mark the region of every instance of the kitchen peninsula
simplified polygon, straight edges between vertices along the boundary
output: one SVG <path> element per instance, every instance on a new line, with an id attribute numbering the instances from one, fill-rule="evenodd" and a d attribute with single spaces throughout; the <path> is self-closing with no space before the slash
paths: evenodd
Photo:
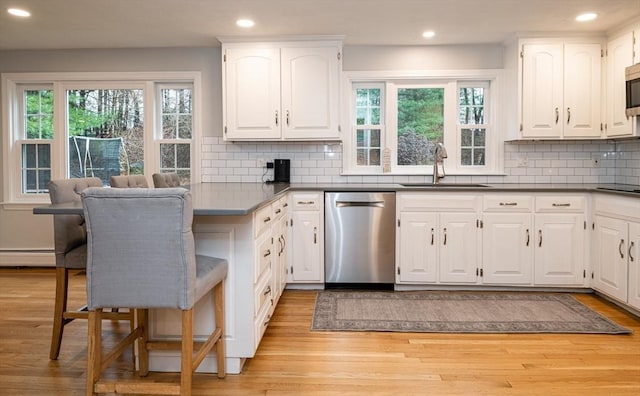
<path id="1" fill-rule="evenodd" d="M 246 359 L 254 356 L 284 287 L 322 288 L 324 279 L 323 240 L 324 191 L 391 191 L 399 195 L 398 219 L 406 219 L 396 238 L 415 237 L 409 221 L 416 216 L 468 213 L 474 224 L 472 231 L 484 248 L 485 263 L 479 255 L 473 263 L 464 262 L 465 268 L 455 268 L 458 275 L 468 269 L 471 280 L 448 281 L 444 278 L 446 265 L 441 256 L 439 264 L 431 262 L 412 263 L 414 271 L 423 271 L 413 275 L 401 251 L 396 261 L 399 273 L 396 279 L 396 290 L 457 287 L 480 288 L 520 288 L 598 290 L 632 310 L 640 310 L 637 256 L 640 251 L 640 234 L 635 227 L 640 221 L 640 193 L 634 191 L 638 186 L 607 184 L 503 184 L 420 186 L 392 184 L 315 184 L 199 183 L 188 187 L 192 192 L 194 211 L 194 230 L 197 252 L 225 258 L 230 262 L 226 294 L 227 326 L 227 367 L 229 373 L 240 373 Z M 549 254 L 572 258 L 571 265 L 560 268 L 538 268 L 531 249 L 552 246 L 556 237 L 548 238 L 539 247 L 537 219 L 554 221 L 540 224 L 551 224 L 550 235 L 554 232 L 553 227 L 570 225 L 577 236 L 571 249 L 567 246 Z M 519 226 L 509 231 L 509 236 L 525 228 L 532 241 L 516 253 L 530 257 L 514 268 L 497 267 L 487 252 L 504 252 L 505 241 L 498 247 L 489 247 L 490 224 Z M 308 215 L 312 209 L 318 220 L 313 253 L 305 252 L 304 265 L 313 262 L 312 255 L 319 254 L 315 276 L 302 281 L 293 277 L 292 248 L 304 247 L 305 239 L 294 240 L 306 232 L 298 219 L 293 227 L 294 215 L 299 210 Z M 151 336 L 157 338 L 174 338 L 180 335 L 179 318 L 169 311 L 155 310 L 151 316 Z M 178 371 L 179 357 L 172 351 L 155 351 L 151 357 L 151 370 Z M 196 306 L 196 332 L 203 335 L 212 321 L 213 303 L 209 301 Z M 36 214 L 82 213 L 81 205 L 50 205 L 33 209 Z M 618 246 L 618 236 L 610 237 L 611 221 L 624 222 L 624 246 Z M 201 367 L 202 371 L 216 372 L 215 359 L 207 358 Z M 463 200 L 474 203 L 472 207 L 445 207 Z M 599 268 L 598 261 L 617 260 L 611 268 Z M 623 262 L 607 256 L 611 250 L 619 259 L 618 250 L 623 253 Z M 455 246 L 455 230 L 450 229 L 449 245 Z M 609 243 L 599 251 L 592 249 L 601 240 Z M 436 276 L 431 279 L 419 278 L 430 271 Z M 559 233 L 568 234 L 567 228 L 559 228 Z M 624 207 L 623 212 L 616 211 L 614 207 Z M 475 273 L 482 268 L 484 277 Z M 414 243 L 414 249 L 426 244 Z M 536 256 L 544 257 L 536 250 Z"/>

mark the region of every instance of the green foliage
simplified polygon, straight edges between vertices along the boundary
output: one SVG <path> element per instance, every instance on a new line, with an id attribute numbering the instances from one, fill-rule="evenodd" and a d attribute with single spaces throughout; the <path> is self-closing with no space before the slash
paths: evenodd
<path id="1" fill-rule="evenodd" d="M 54 96 L 52 90 L 30 90 L 25 92 L 25 111 L 26 115 L 25 126 L 26 138 L 31 139 L 53 139 L 53 114 Z"/>
<path id="2" fill-rule="evenodd" d="M 433 144 L 442 141 L 444 132 L 444 88 L 408 88 L 398 90 L 398 165 L 428 165 L 433 163 Z"/>
<path id="3" fill-rule="evenodd" d="M 409 88 L 398 90 L 398 136 L 408 132 L 413 132 L 424 137 L 429 140 L 441 140 L 444 132 L 444 88 Z"/>
<path id="4" fill-rule="evenodd" d="M 68 93 L 68 128 L 69 136 L 96 136 L 98 132 L 114 122 L 117 114 L 109 109 L 100 109 L 103 111 L 97 111 L 91 106 L 87 106 L 87 91 L 70 90 Z"/>

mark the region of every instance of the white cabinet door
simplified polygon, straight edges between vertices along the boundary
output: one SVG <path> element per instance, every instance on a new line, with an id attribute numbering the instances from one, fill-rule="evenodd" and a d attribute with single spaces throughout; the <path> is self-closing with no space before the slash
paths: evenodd
<path id="1" fill-rule="evenodd" d="M 627 301 L 628 268 L 627 261 L 627 247 L 628 241 L 627 222 L 622 220 L 601 216 L 596 216 L 596 230 L 594 270 L 594 282 L 593 287 L 602 292 L 623 302 Z"/>
<path id="2" fill-rule="evenodd" d="M 275 139 L 280 138 L 282 117 L 280 106 L 280 49 L 252 49 L 229 48 L 225 50 L 224 110 L 224 117 L 225 139 Z"/>
<path id="3" fill-rule="evenodd" d="M 522 73 L 522 138 L 559 138 L 562 133 L 561 117 L 563 96 L 563 63 L 562 59 L 563 49 L 561 44 L 525 44 L 523 48 Z"/>
<path id="4" fill-rule="evenodd" d="M 339 49 L 335 47 L 320 47 L 314 48 L 305 47 L 301 48 L 283 48 L 281 61 L 282 71 L 282 92 L 283 134 L 285 139 L 312 139 L 338 137 L 339 89 Z"/>
<path id="5" fill-rule="evenodd" d="M 601 47 L 598 43 L 576 44 L 571 43 L 559 44 L 524 44 L 522 52 L 522 138 L 586 138 L 601 137 L 601 98 L 602 94 Z"/>
<path id="6" fill-rule="evenodd" d="M 562 113 L 564 126 L 563 137 L 601 137 L 601 112 L 602 80 L 601 63 L 602 65 L 601 48 L 600 44 L 566 44 L 564 48 L 564 103 Z"/>
<path id="7" fill-rule="evenodd" d="M 439 281 L 445 283 L 476 283 L 478 278 L 477 273 L 479 266 L 479 239 L 478 218 L 475 213 L 444 213 L 440 214 L 439 263 Z"/>
<path id="8" fill-rule="evenodd" d="M 629 243 L 627 252 L 629 269 L 628 290 L 628 304 L 640 310 L 640 223 L 631 222 L 629 225 Z"/>
<path id="9" fill-rule="evenodd" d="M 632 118 L 625 115 L 626 104 L 626 91 L 625 68 L 633 64 L 633 34 L 630 32 L 607 43 L 607 122 L 606 133 L 607 137 L 628 136 L 632 135 Z"/>
<path id="10" fill-rule="evenodd" d="M 397 279 L 399 283 L 415 283 L 437 282 L 437 249 L 438 245 L 437 218 L 437 214 L 433 213 L 409 212 L 400 213 L 400 225 L 398 234 L 398 260 L 399 272 Z"/>
<path id="11" fill-rule="evenodd" d="M 584 216 L 580 214 L 535 214 L 535 223 L 535 280 L 535 285 L 556 285 L 579 286 L 584 285 L 584 253 L 585 239 Z"/>
<path id="12" fill-rule="evenodd" d="M 291 236 L 291 251 L 292 255 L 291 259 L 290 276 L 292 282 L 324 282 L 324 274 L 322 258 L 322 245 L 323 235 L 320 226 L 320 211 L 293 211 L 292 215 Z"/>
<path id="13" fill-rule="evenodd" d="M 521 213 L 484 213 L 484 222 L 482 254 L 483 260 L 483 284 L 532 284 L 532 279 L 533 250 L 534 238 L 532 227 L 532 215 Z"/>

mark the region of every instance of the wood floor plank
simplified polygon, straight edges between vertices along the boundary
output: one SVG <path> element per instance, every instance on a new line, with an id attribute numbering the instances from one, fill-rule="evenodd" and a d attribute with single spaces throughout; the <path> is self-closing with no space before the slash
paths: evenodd
<path id="1" fill-rule="evenodd" d="M 439 334 L 368 332 L 311 332 L 310 325 L 317 292 L 287 290 L 282 297 L 255 357 L 247 362 L 241 375 L 229 375 L 222 381 L 215 374 L 195 375 L 192 395 L 283 395 L 484 395 L 597 396 L 640 395 L 640 319 L 592 294 L 577 295 L 578 300 L 618 323 L 633 330 L 629 335 L 553 334 Z M 14 269 L 2 268 L 0 275 L 0 393 L 8 395 L 83 395 L 86 369 L 86 321 L 76 321 L 66 327 L 59 361 L 49 361 L 48 356 L 52 319 L 55 278 L 53 269 Z M 83 305 L 85 276 L 80 272 L 70 277 L 70 305 Z M 129 372 L 130 355 L 116 361 L 108 371 L 107 376 L 139 381 L 136 375 Z M 118 325 L 105 322 L 105 342 L 109 343 L 129 328 L 127 324 Z M 152 373 L 147 380 L 177 378 L 174 373 Z"/>

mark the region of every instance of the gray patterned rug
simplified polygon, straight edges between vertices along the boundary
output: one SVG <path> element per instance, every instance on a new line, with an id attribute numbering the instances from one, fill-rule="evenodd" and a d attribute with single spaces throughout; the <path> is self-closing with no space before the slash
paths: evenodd
<path id="1" fill-rule="evenodd" d="M 453 292 L 431 291 L 405 292 L 328 290 L 319 292 L 317 296 L 311 330 L 330 331 L 375 331 L 420 332 L 483 333 L 577 333 L 628 334 L 630 330 L 620 326 L 582 304 L 568 294 L 554 293 L 504 292 Z"/>

